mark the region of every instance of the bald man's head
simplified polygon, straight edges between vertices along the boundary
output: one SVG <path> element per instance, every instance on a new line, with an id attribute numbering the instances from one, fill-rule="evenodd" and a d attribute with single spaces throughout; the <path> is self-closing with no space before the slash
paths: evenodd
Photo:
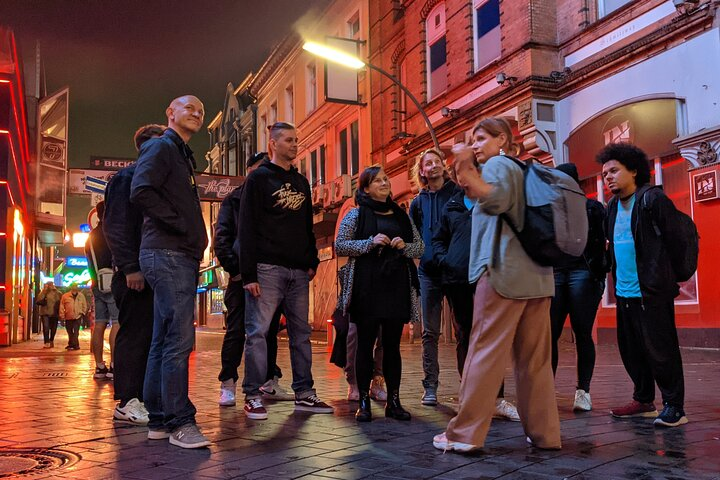
<path id="1" fill-rule="evenodd" d="M 176 132 L 187 142 L 196 133 L 202 128 L 204 117 L 204 107 L 201 101 L 196 97 L 192 95 L 186 95 L 174 99 L 166 110 L 166 114 L 168 119 L 168 127 L 173 129 Z"/>

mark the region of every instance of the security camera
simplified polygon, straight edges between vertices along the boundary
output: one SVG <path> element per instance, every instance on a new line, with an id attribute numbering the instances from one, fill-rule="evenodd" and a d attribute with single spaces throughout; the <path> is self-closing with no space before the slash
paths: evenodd
<path id="1" fill-rule="evenodd" d="M 505 72 L 501 72 L 496 75 L 496 80 L 499 85 L 503 85 L 507 82 L 509 85 L 513 85 L 517 80 L 517 77 L 512 76 L 508 76 Z"/>
<path id="2" fill-rule="evenodd" d="M 673 4 L 677 11 L 682 14 L 687 14 L 691 13 L 699 6 L 700 0 L 673 0 Z"/>
<path id="3" fill-rule="evenodd" d="M 458 110 L 446 106 L 441 108 L 440 112 L 443 117 L 447 118 L 451 117 L 455 117 L 457 114 Z"/>

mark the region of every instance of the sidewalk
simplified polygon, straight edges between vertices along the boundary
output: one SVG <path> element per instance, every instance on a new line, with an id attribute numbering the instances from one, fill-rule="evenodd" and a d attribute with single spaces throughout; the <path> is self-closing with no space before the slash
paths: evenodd
<path id="1" fill-rule="evenodd" d="M 374 421 L 358 425 L 353 418 L 356 405 L 345 400 L 346 387 L 341 371 L 328 363 L 327 346 L 314 344 L 314 374 L 319 396 L 337 409 L 335 415 L 294 414 L 292 402 L 269 404 L 269 420 L 251 421 L 242 414 L 242 406 L 223 408 L 217 407 L 219 352 L 222 336 L 214 332 L 199 332 L 196 352 L 191 357 L 191 397 L 198 410 L 197 422 L 214 444 L 208 449 L 182 450 L 163 441 L 147 441 L 146 429 L 112 422 L 113 394 L 112 382 L 92 379 L 94 365 L 89 354 L 89 332 L 82 335 L 80 352 L 65 352 L 64 330 L 59 330 L 53 351 L 42 349 L 42 338 L 0 350 L 0 478 L 155 479 L 287 479 L 432 478 L 452 480 L 501 478 L 506 479 L 720 479 L 720 351 L 684 350 L 687 413 L 691 423 L 675 429 L 656 429 L 649 420 L 617 420 L 610 417 L 609 408 L 630 400 L 631 386 L 614 346 L 600 346 L 592 387 L 594 411 L 577 415 L 571 411 L 574 392 L 574 353 L 570 346 L 563 344 L 557 382 L 557 397 L 562 422 L 563 450 L 549 453 L 527 446 L 521 424 L 494 420 L 483 452 L 465 456 L 434 450 L 431 437 L 442 431 L 453 414 L 452 407 L 459 381 L 454 363 L 454 345 L 441 345 L 441 405 L 435 408 L 420 406 L 422 369 L 420 343 L 402 344 L 403 366 L 402 400 L 414 419 L 407 423 L 384 419 L 381 404 L 373 404 Z M 281 340 L 279 363 L 285 374 L 281 384 L 289 388 L 291 374 L 287 343 Z M 516 386 L 509 368 L 506 383 L 506 396 L 513 400 Z"/>

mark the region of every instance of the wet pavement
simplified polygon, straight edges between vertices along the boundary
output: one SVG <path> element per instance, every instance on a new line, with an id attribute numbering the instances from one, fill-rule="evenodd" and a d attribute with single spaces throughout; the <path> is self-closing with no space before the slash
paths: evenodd
<path id="1" fill-rule="evenodd" d="M 411 423 L 384 419 L 381 404 L 373 404 L 374 421 L 357 425 L 353 416 L 356 405 L 345 400 L 346 386 L 340 370 L 328 363 L 329 354 L 325 345 L 314 344 L 314 375 L 319 396 L 337 409 L 334 415 L 294 414 L 292 402 L 269 403 L 269 420 L 255 422 L 244 417 L 241 404 L 226 409 L 217 406 L 220 332 L 205 332 L 198 334 L 198 349 L 191 358 L 191 397 L 198 410 L 197 422 L 214 444 L 208 449 L 182 450 L 163 441 L 147 441 L 145 428 L 112 422 L 113 392 L 111 381 L 92 379 L 94 365 L 88 350 L 89 333 L 82 332 L 80 352 L 64 352 L 64 330 L 59 331 L 55 349 L 43 350 L 41 338 L 0 350 L 0 478 L 155 479 L 335 479 L 386 478 L 463 480 L 474 479 L 720 479 L 720 351 L 684 349 L 687 425 L 672 429 L 655 428 L 649 419 L 621 420 L 610 418 L 609 409 L 630 400 L 631 386 L 614 346 L 600 346 L 591 392 L 595 410 L 577 415 L 572 412 L 575 373 L 573 349 L 563 343 L 556 387 L 562 426 L 563 450 L 550 452 L 528 447 L 520 424 L 494 420 L 484 450 L 471 455 L 446 454 L 432 447 L 432 436 L 442 431 L 453 414 L 452 408 L 459 381 L 454 364 L 454 345 L 441 345 L 440 406 L 421 407 L 421 343 L 403 344 L 403 380 L 401 392 L 404 405 L 413 415 Z M 290 368 L 286 342 L 281 342 L 279 363 L 286 375 L 281 384 L 289 388 Z M 514 399 L 515 383 L 508 369 L 505 397 Z"/>

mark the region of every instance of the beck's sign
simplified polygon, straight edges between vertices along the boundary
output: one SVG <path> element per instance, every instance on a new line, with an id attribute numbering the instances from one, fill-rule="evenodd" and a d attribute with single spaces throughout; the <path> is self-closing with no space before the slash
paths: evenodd
<path id="1" fill-rule="evenodd" d="M 135 163 L 136 159 L 126 158 L 102 157 L 92 156 L 90 162 L 90 168 L 94 169 L 105 170 L 119 170 Z"/>

